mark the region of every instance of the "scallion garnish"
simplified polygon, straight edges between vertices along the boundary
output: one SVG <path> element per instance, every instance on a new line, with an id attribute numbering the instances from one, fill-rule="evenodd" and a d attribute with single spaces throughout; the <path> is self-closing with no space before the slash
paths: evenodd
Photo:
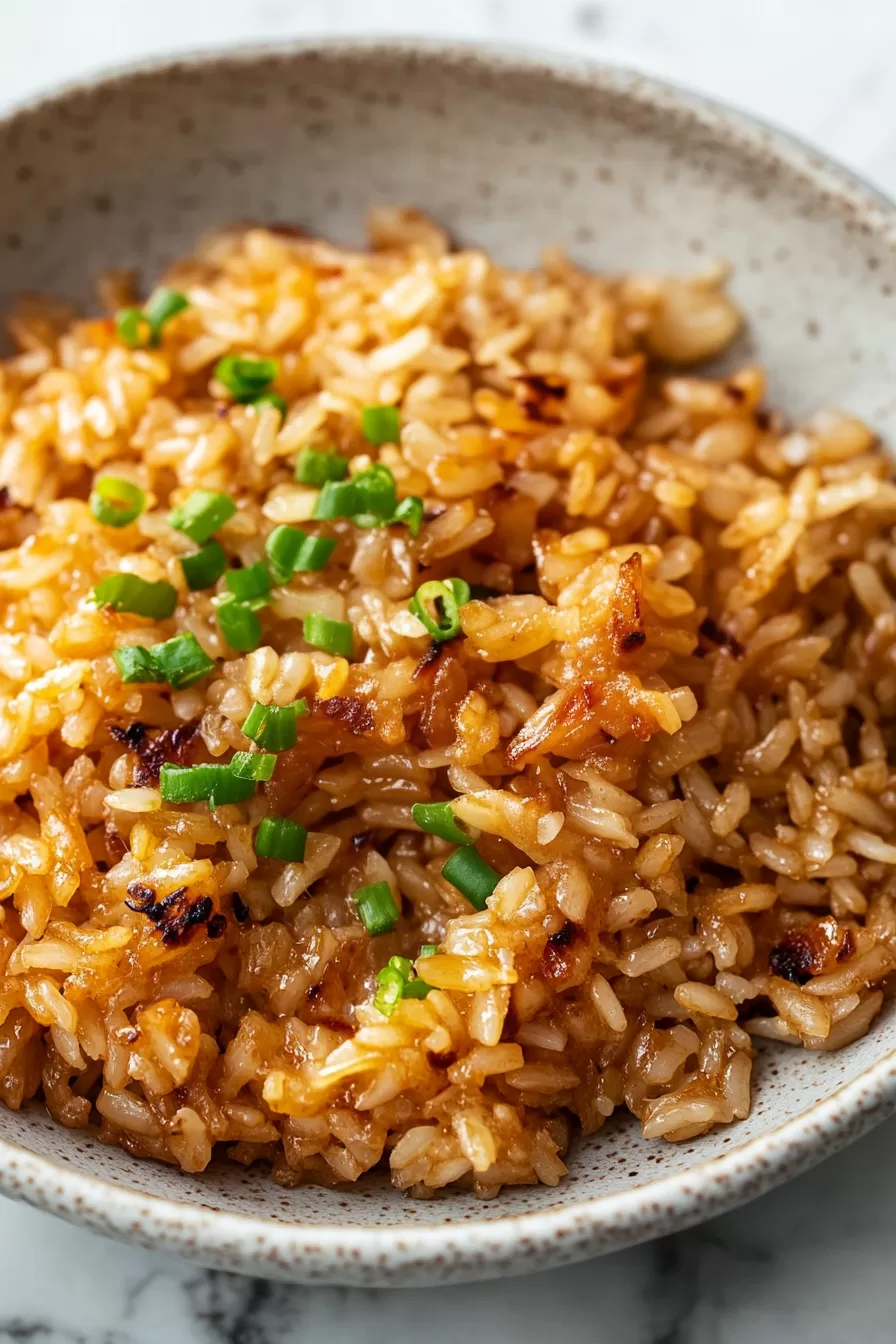
<path id="1" fill-rule="evenodd" d="M 115 317 L 116 330 L 121 340 L 133 348 L 149 345 L 156 346 L 160 345 L 162 329 L 169 320 L 189 305 L 189 301 L 183 293 L 169 288 L 160 288 L 153 293 L 143 308 L 131 307 L 120 310 Z"/>
<path id="2" fill-rule="evenodd" d="M 251 607 L 232 597 L 221 602 L 217 609 L 217 621 L 222 634 L 232 649 L 242 652 L 249 652 L 259 647 L 262 637 L 261 623 L 256 613 Z"/>
<path id="3" fill-rule="evenodd" d="M 400 415 L 397 407 L 384 405 L 372 405 L 363 408 L 361 414 L 362 431 L 366 440 L 370 443 L 377 446 L 387 443 L 398 444 L 400 436 Z"/>
<path id="4" fill-rule="evenodd" d="M 394 475 L 388 467 L 381 463 L 376 463 L 352 478 L 351 483 L 354 487 L 358 505 L 352 519 L 356 526 L 369 527 L 383 525 L 391 520 L 397 507 L 396 485 Z"/>
<path id="5" fill-rule="evenodd" d="M 124 527 L 138 517 L 145 507 L 145 492 L 131 480 L 111 475 L 107 475 L 97 478 L 89 498 L 89 506 L 93 515 L 101 524 L 117 528 Z"/>
<path id="6" fill-rule="evenodd" d="M 241 403 L 255 403 L 261 395 L 267 393 L 278 372 L 278 361 L 268 358 L 256 359 L 231 354 L 224 357 L 215 365 L 214 377 L 225 386 L 235 401 Z"/>
<path id="7" fill-rule="evenodd" d="M 295 477 L 302 484 L 321 487 L 328 482 L 336 482 L 344 480 L 348 473 L 348 459 L 333 452 L 326 452 L 308 448 L 302 450 L 297 457 L 295 467 Z"/>
<path id="8" fill-rule="evenodd" d="M 360 499 L 353 480 L 345 481 L 329 481 L 324 484 L 316 503 L 313 515 L 314 520 L 327 520 L 341 518 L 351 518 L 360 511 Z"/>
<path id="9" fill-rule="evenodd" d="M 298 555 L 295 565 L 295 572 L 316 572 L 325 568 L 337 546 L 337 540 L 328 538 L 307 536 L 303 543 Z"/>
<path id="10" fill-rule="evenodd" d="M 354 631 L 351 623 L 332 619 L 319 613 L 313 612 L 307 614 L 304 619 L 303 631 L 306 642 L 328 653 L 348 658 L 352 657 Z"/>
<path id="11" fill-rule="evenodd" d="M 131 645 L 114 650 L 112 655 L 120 674 L 122 682 L 126 684 L 163 681 L 164 677 L 155 661 L 151 650 L 139 645 Z"/>
<path id="12" fill-rule="evenodd" d="M 391 523 L 402 523 L 406 524 L 412 537 L 418 537 L 422 525 L 424 509 L 423 500 L 417 496 L 408 496 L 399 503 L 390 520 Z"/>
<path id="13" fill-rule="evenodd" d="M 407 957 L 393 956 L 377 975 L 378 988 L 372 1005 L 388 1018 L 393 1015 L 402 999 L 409 998 L 425 998 L 433 987 L 415 973 L 413 964 Z M 422 948 L 420 956 L 424 955 Z"/>
<path id="14" fill-rule="evenodd" d="M 188 586 L 193 592 L 212 587 L 227 569 L 227 555 L 218 541 L 212 540 L 199 550 L 179 559 Z"/>
<path id="15" fill-rule="evenodd" d="M 151 653 L 155 663 L 162 675 L 162 679 L 166 681 L 175 689 L 187 688 L 215 669 L 216 664 L 205 652 L 194 635 L 188 632 L 182 633 L 163 643 L 153 646 Z"/>
<path id="16" fill-rule="evenodd" d="M 148 582 L 136 575 L 128 573 L 118 573 L 105 577 L 92 589 L 92 599 L 96 604 L 118 612 L 125 612 L 140 615 L 156 620 L 168 619 L 173 613 L 177 605 L 177 590 L 165 581 Z"/>
<path id="17" fill-rule="evenodd" d="M 215 763 L 186 767 L 168 764 L 162 764 L 160 775 L 160 790 L 162 799 L 167 802 L 186 803 L 205 801 L 213 808 L 229 803 L 243 802 L 252 797 L 255 791 L 255 780 L 236 777 L 228 765 Z"/>
<path id="18" fill-rule="evenodd" d="M 391 932 L 399 918 L 399 909 L 388 882 L 380 881 L 355 891 L 355 900 L 359 917 L 370 936 L 378 936 Z"/>
<path id="19" fill-rule="evenodd" d="M 420 829 L 457 845 L 473 845 L 473 841 L 457 824 L 450 804 L 446 802 L 439 803 L 420 803 L 412 805 L 412 817 L 415 823 Z"/>
<path id="20" fill-rule="evenodd" d="M 282 419 L 285 419 L 287 412 L 287 404 L 284 398 L 278 393 L 271 391 L 267 391 L 254 398 L 250 399 L 252 406 L 257 410 L 269 405 L 273 407 L 279 411 Z"/>
<path id="21" fill-rule="evenodd" d="M 284 524 L 273 529 L 266 539 L 265 549 L 271 571 L 278 582 L 286 583 L 295 571 L 298 558 L 303 545 L 308 539 L 307 534 L 300 529 Z"/>
<path id="22" fill-rule="evenodd" d="M 261 752 L 236 752 L 229 763 L 231 771 L 237 778 L 261 781 L 268 781 L 272 776 L 276 763 L 276 754 Z"/>
<path id="23" fill-rule="evenodd" d="M 451 578 L 445 581 L 432 580 L 421 585 L 409 603 L 409 610 L 421 621 L 435 642 L 442 642 L 453 638 L 460 633 L 459 607 L 469 601 L 470 589 L 463 579 Z"/>
<path id="24" fill-rule="evenodd" d="M 492 893 L 500 880 L 500 875 L 481 857 L 476 849 L 468 846 L 456 849 L 443 866 L 441 871 L 444 878 L 455 887 L 478 911 L 486 908 L 487 899 Z"/>
<path id="25" fill-rule="evenodd" d="M 196 490 L 181 504 L 174 509 L 169 516 L 169 525 L 185 534 L 198 545 L 203 545 L 227 522 L 236 514 L 237 506 L 227 493 L 204 490 Z"/>
<path id="26" fill-rule="evenodd" d="M 230 569 L 225 576 L 226 586 L 238 601 L 243 603 L 268 596 L 271 589 L 271 580 L 267 566 L 262 560 L 252 565 L 239 569 Z"/>
<path id="27" fill-rule="evenodd" d="M 298 718 L 309 714 L 306 698 L 302 698 L 286 706 L 265 705 L 255 702 L 242 726 L 242 733 L 266 751 L 278 752 L 290 749 L 296 745 L 297 737 L 296 723 Z"/>
<path id="28" fill-rule="evenodd" d="M 284 817 L 266 817 L 261 822 L 255 835 L 255 853 L 260 857 L 274 858 L 287 862 L 302 862 L 304 859 L 308 833 L 305 827 L 296 822 Z"/>

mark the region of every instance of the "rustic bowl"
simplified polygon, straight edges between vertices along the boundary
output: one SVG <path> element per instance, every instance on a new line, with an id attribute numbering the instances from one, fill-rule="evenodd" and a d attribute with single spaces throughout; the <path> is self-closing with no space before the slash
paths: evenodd
<path id="1" fill-rule="evenodd" d="M 618 71 L 472 48 L 393 43 L 335 43 L 209 56 L 117 74 L 36 103 L 0 123 L 0 311 L 23 289 L 50 289 L 87 302 L 101 268 L 138 264 L 149 277 L 211 225 L 238 220 L 289 221 L 342 238 L 357 238 L 364 210 L 373 201 L 407 202 L 427 208 L 454 231 L 512 263 L 533 263 L 543 242 L 556 239 L 595 267 L 693 269 L 720 255 L 734 263 L 734 291 L 753 321 L 737 357 L 759 357 L 771 370 L 771 395 L 796 414 L 820 403 L 842 402 L 887 430 L 896 416 L 896 216 L 887 202 L 817 154 L 735 113 L 642 77 Z M 836 1055 L 763 1048 L 751 1117 L 688 1145 L 647 1142 L 621 1117 L 573 1152 L 569 1176 L 559 1188 L 511 1189 L 489 1204 L 462 1194 L 416 1203 L 375 1178 L 350 1191 L 309 1187 L 287 1192 L 259 1173 L 226 1164 L 190 1177 L 55 1126 L 39 1107 L 0 1114 L 0 1189 L 96 1229 L 222 1267 L 299 1281 L 399 1285 L 469 1280 L 569 1263 L 692 1224 L 794 1175 L 853 1139 L 896 1107 L 896 1026 L 886 1013 L 864 1040 Z"/>

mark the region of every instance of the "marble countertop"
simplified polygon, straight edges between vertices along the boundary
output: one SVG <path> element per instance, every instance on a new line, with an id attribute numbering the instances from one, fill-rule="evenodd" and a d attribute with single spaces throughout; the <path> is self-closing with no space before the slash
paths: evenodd
<path id="1" fill-rule="evenodd" d="M 403 1292 L 289 1287 L 201 1269 L 106 1240 L 0 1198 L 0 1344 L 348 1344 L 454 1344 L 460 1334 L 525 1344 L 562 1332 L 564 1344 L 610 1340 L 617 1344 L 774 1344 L 786 1338 L 820 1344 L 891 1342 L 896 1192 L 896 1121 L 891 1121 L 838 1157 L 775 1193 L 693 1231 L 574 1268 L 505 1283 Z M 646 70 L 741 105 L 813 141 L 896 196 L 896 81 L 891 76 L 896 7 L 888 0 L 683 0 L 461 0 L 427 8 L 413 0 L 80 0 L 1 0 L 0 107 L 97 69 L 166 51 L 297 36 L 410 33 L 523 43 L 570 50 Z"/>

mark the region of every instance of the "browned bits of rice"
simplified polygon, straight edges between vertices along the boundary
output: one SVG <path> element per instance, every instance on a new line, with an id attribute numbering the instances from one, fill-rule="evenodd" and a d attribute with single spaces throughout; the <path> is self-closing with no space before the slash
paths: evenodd
<path id="1" fill-rule="evenodd" d="M 462 1181 L 486 1198 L 507 1184 L 560 1181 L 571 1134 L 597 1130 L 618 1106 L 635 1113 L 647 1136 L 686 1140 L 748 1114 L 754 1037 L 836 1049 L 867 1031 L 888 989 L 896 957 L 896 782 L 888 759 L 896 706 L 896 484 L 871 431 L 837 410 L 791 428 L 762 408 L 763 374 L 749 367 L 720 382 L 667 370 L 717 354 L 741 325 L 716 273 L 690 279 L 592 277 L 552 250 L 538 272 L 508 271 L 477 251 L 452 251 L 438 227 L 412 211 L 377 210 L 368 253 L 257 228 L 216 236 L 169 278 L 190 298 L 155 348 L 128 349 L 108 319 L 81 321 L 31 300 L 11 324 L 21 351 L 0 369 L 0 1097 L 13 1109 L 40 1093 L 61 1125 L 98 1127 L 102 1140 L 197 1172 L 220 1150 L 241 1163 L 267 1162 L 280 1183 L 353 1181 L 382 1161 L 398 1187 L 421 1196 Z M 188 592 L 178 560 L 192 545 L 168 524 L 169 509 L 195 488 L 230 491 L 240 507 L 219 536 L 233 563 L 256 563 L 275 524 L 296 524 L 339 543 L 327 568 L 275 588 L 257 651 L 233 658 L 215 622 L 214 590 Z M 270 781 L 246 804 L 173 806 L 160 800 L 159 764 L 228 760 L 253 701 L 285 706 L 302 694 L 312 707 Z M 359 471 L 378 458 L 426 508 L 422 530 L 310 521 L 318 492 L 293 478 L 297 451 L 331 445 Z M 485 910 L 476 912 L 440 874 L 451 847 L 412 824 L 413 803 L 448 799 L 501 879 Z M 190 630 L 217 664 L 209 678 L 186 690 L 120 682 L 112 650 L 155 643 Z M 176 585 L 179 607 L 163 622 L 96 609 L 86 598 L 99 578 L 121 570 Z M 288 413 L 231 404 L 211 370 L 226 352 L 276 358 Z M 420 582 L 454 576 L 476 585 L 458 637 L 436 648 L 407 605 Z M 373 1007 L 377 972 L 393 954 L 413 959 L 432 942 L 428 997 L 404 999 L 390 1018 Z M 145 513 L 120 531 L 98 524 L 85 501 L 101 470 L 129 477 L 147 492 Z M 311 831 L 303 863 L 256 858 L 252 835 L 265 814 L 288 815 Z M 371 939 L 357 917 L 354 890 L 384 880 L 402 903 L 395 932 Z M 354 662 L 306 645 L 302 618 L 311 610 L 354 625 Z M 401 443 L 372 448 L 361 435 L 362 406 L 398 405 Z"/>

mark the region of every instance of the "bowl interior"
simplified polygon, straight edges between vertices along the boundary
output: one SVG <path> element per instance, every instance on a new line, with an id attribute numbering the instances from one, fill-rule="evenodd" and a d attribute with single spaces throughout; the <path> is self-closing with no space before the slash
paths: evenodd
<path id="1" fill-rule="evenodd" d="M 533 264 L 543 243 L 557 240 L 596 269 L 698 269 L 720 256 L 734 265 L 733 289 L 753 324 L 735 357 L 760 360 L 770 369 L 770 399 L 794 413 L 838 401 L 890 430 L 896 417 L 896 252 L 886 211 L 823 165 L 758 129 L 629 76 L 564 73 L 468 53 L 337 47 L 203 62 L 133 74 L 28 109 L 0 128 L 0 310 L 24 289 L 51 290 L 88 304 L 102 268 L 138 266 L 147 281 L 211 226 L 246 220 L 288 222 L 344 240 L 360 240 L 364 209 L 377 200 L 415 204 L 433 213 L 457 235 L 512 263 Z M 223 1164 L 200 1177 L 184 1176 L 54 1126 L 39 1109 L 0 1114 L 0 1137 L 116 1186 L 202 1208 L 256 1215 L 279 1224 L 396 1225 L 408 1239 L 422 1226 L 498 1220 L 523 1211 L 545 1211 L 629 1189 L 646 1202 L 656 1178 L 689 1172 L 774 1130 L 855 1079 L 896 1046 L 893 1018 L 885 1017 L 865 1040 L 838 1055 L 764 1050 L 753 1113 L 747 1121 L 681 1147 L 641 1141 L 635 1125 L 616 1122 L 578 1148 L 562 1187 L 512 1190 L 490 1205 L 462 1196 L 425 1203 L 409 1201 L 375 1180 L 355 1191 L 281 1190 L 260 1174 Z"/>

